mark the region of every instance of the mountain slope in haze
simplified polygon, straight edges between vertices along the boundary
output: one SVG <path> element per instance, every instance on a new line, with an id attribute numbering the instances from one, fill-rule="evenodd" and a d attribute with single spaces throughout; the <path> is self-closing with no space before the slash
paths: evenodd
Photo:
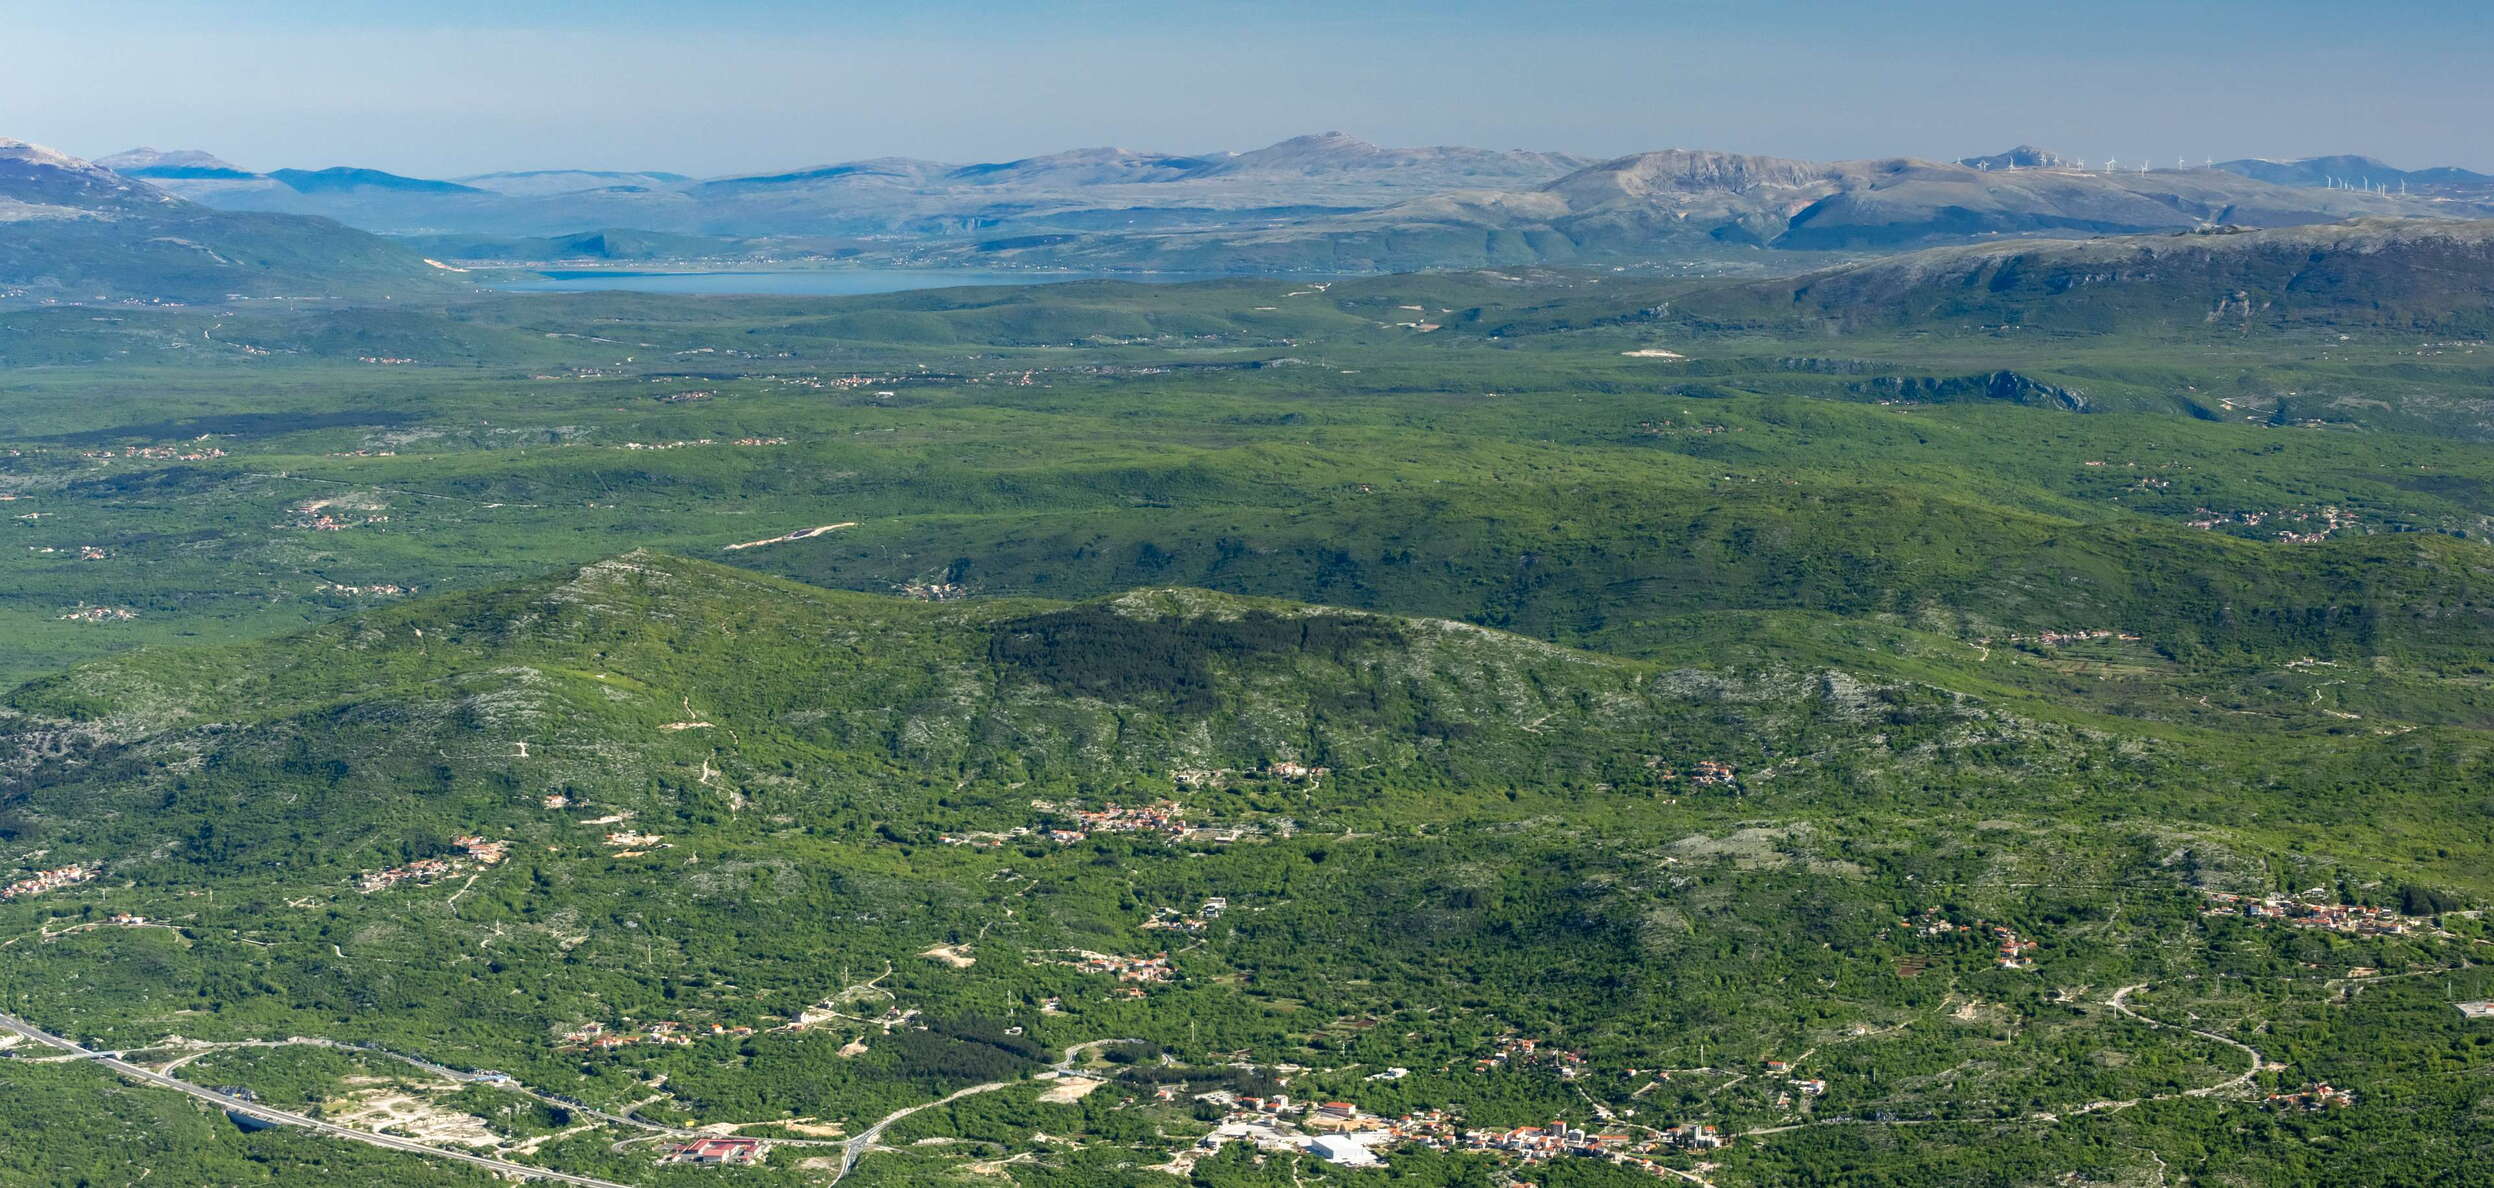
<path id="1" fill-rule="evenodd" d="M 0 298 L 207 301 L 242 296 L 337 296 L 448 290 L 445 276 L 404 247 L 324 219 L 209 209 L 95 165 L 18 141 L 0 139 Z"/>
<path id="2" fill-rule="evenodd" d="M 1293 138 L 1260 149 L 1209 160 L 1189 172 L 1193 177 L 1247 177 L 1317 179 L 1375 176 L 1440 188 L 1471 188 L 1529 186 L 1592 164 L 1592 159 L 1568 153 L 1484 149 L 1461 146 L 1396 148 L 1381 146 L 1336 130 Z"/>
<path id="3" fill-rule="evenodd" d="M 474 188 L 452 182 L 408 177 L 377 170 L 346 167 L 333 167 L 317 170 L 280 169 L 266 176 L 300 193 L 311 194 L 340 191 L 378 190 L 428 194 L 468 194 L 481 192 Z"/>
<path id="4" fill-rule="evenodd" d="M 1133 184 L 1179 181 L 1214 164 L 1204 158 L 1104 147 L 1072 150 L 1003 162 L 966 165 L 946 169 L 941 176 L 947 181 L 974 185 L 1017 186 L 1036 184 L 1081 185 Z"/>
<path id="5" fill-rule="evenodd" d="M 628 261 L 693 260 L 751 255 L 760 249 L 743 241 L 670 234 L 618 228 L 603 228 L 564 236 L 509 238 L 451 234 L 400 237 L 400 241 L 430 258 L 444 260 L 512 260 L 535 261 L 604 260 Z"/>
<path id="6" fill-rule="evenodd" d="M 2483 333 L 2494 329 L 2494 221 L 2366 218 L 2338 224 L 2242 231 L 2000 243 L 1935 249 L 1817 273 L 1790 281 L 1759 282 L 1694 296 L 1679 308 L 1686 317 L 1731 322 L 1808 322 L 1843 328 L 1925 325 L 2011 325 L 2073 331 L 2298 325 Z"/>
<path id="7" fill-rule="evenodd" d="M 680 185 L 694 180 L 686 175 L 659 171 L 563 170 L 557 169 L 495 172 L 448 179 L 467 188 L 517 196 L 530 196 L 595 191 L 637 192 Z"/>
<path id="8" fill-rule="evenodd" d="M 2078 159 L 2030 145 L 2023 144 L 2002 152 L 1958 159 L 1957 164 L 1986 170 L 1999 169 L 2083 167 L 2084 163 Z"/>
<path id="9" fill-rule="evenodd" d="M 247 180 L 260 176 L 206 152 L 195 150 L 160 150 L 149 147 L 141 147 L 97 159 L 94 164 L 127 177 L 146 180 L 163 179 L 199 180 L 212 179 Z"/>

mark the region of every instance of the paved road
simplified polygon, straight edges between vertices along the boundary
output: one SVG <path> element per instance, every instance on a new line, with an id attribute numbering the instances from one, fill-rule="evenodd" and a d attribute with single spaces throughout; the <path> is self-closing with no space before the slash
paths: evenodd
<path id="1" fill-rule="evenodd" d="M 891 1125 L 913 1114 L 950 1103 L 964 1097 L 1005 1088 L 1012 1082 L 991 1082 L 965 1088 L 938 1100 L 903 1108 L 888 1115 L 859 1134 L 839 1143 L 844 1149 L 841 1164 L 831 1183 L 836 1185 L 850 1173 Z M 1145 1042 L 1139 1039 L 1104 1039 L 1075 1044 L 1064 1049 L 1060 1061 L 1050 1067 L 1060 1075 L 1072 1075 L 1076 1058 L 1083 1051 L 1111 1044 L 1137 1044 Z"/>
<path id="2" fill-rule="evenodd" d="M 1006 1088 L 1012 1082 L 989 1082 L 965 1088 L 938 1100 L 904 1108 L 893 1112 L 843 1144 L 844 1148 L 842 1162 L 832 1181 L 836 1185 L 850 1173 L 889 1126 L 913 1114 L 952 1102 L 964 1097 Z"/>
<path id="3" fill-rule="evenodd" d="M 12 1016 L 0 1014 L 0 1028 L 63 1052 L 89 1059 L 131 1080 L 176 1091 L 235 1113 L 277 1124 L 303 1128 L 316 1133 L 426 1157 L 456 1161 L 508 1175 L 593 1188 L 631 1188 L 615 1182 L 429 1146 L 412 1140 L 339 1126 L 313 1118 L 250 1102 L 144 1068 L 109 1054 L 90 1050 L 68 1039 L 50 1034 Z"/>

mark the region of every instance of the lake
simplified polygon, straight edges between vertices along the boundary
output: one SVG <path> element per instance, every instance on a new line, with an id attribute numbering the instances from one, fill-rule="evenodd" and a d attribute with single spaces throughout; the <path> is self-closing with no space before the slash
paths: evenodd
<path id="1" fill-rule="evenodd" d="M 1073 273 L 874 269 L 861 268 L 776 271 L 686 272 L 644 272 L 596 269 L 543 271 L 536 278 L 498 283 L 492 288 L 522 292 L 632 291 L 677 294 L 842 296 L 874 294 L 947 287 L 1039 284 L 1092 279 L 1120 279 L 1146 283 L 1175 283 L 1212 278 L 1194 274 L 1152 274 L 1103 277 L 1097 274 Z"/>

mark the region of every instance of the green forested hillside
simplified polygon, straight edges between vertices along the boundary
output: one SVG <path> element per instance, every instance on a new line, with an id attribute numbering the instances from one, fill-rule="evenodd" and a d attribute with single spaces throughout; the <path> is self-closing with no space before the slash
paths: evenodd
<path id="1" fill-rule="evenodd" d="M 1232 1048 L 1315 1069 L 1295 1081 L 1374 1105 L 1461 1103 L 1483 1123 L 1575 1108 L 1565 1083 L 1460 1072 L 1504 1030 L 1566 1035 L 1603 1069 L 1595 1101 L 1633 1088 L 1612 1065 L 1686 1067 L 1839 1043 L 1828 1107 L 1983 1118 L 2222 1080 L 2231 1058 L 2064 995 L 2072 985 L 2164 981 L 2190 1010 L 2296 1011 L 2355 963 L 2466 972 L 2474 929 L 2355 945 L 2200 921 L 2201 894 L 2344 881 L 2349 895 L 2393 904 L 2482 894 L 2483 843 L 2448 831 L 2482 777 L 2482 748 L 2439 733 L 2242 748 L 2212 733 L 2123 736 L 2038 722 L 1936 688 L 1821 670 L 1649 666 L 1473 629 L 1165 589 L 1090 604 L 922 603 L 830 591 L 639 553 L 508 590 L 416 602 L 264 646 L 134 654 L 23 688 L 11 698 L 9 847 L 106 871 L 95 883 L 2 909 L 20 932 L 4 990 L 24 1013 L 113 1047 L 308 1035 L 486 1069 L 611 1110 L 665 1086 L 637 1115 L 653 1123 L 868 1117 L 971 1083 L 1025 1077 L 1064 1045 L 1131 1036 L 1161 1048 L 1196 1093 L 1237 1077 L 1209 1061 Z M 2045 944 L 2047 977 L 1991 969 L 1985 952 L 1899 936 L 1894 919 L 1931 911 L 2003 922 Z M 206 1067 L 350 1108 L 352 1067 L 289 1075 L 286 1053 L 208 1048 Z M 1128 1003 L 1051 953 L 1148 953 L 1177 941 L 1177 978 Z M 578 1056 L 564 1034 L 661 1020 L 754 1033 Z M 2272 1006 L 2229 1005 L 2205 973 L 2247 959 L 2286 972 L 2326 952 L 2327 970 L 2288 977 Z M 1049 839 L 1083 812 L 1168 799 L 1189 828 Z M 1767 1128 L 1778 1108 L 1729 1085 L 1657 1102 Z M 1031 1089 L 982 1107 L 981 1134 L 1062 1125 Z M 578 1141 L 544 1150 L 591 1174 L 641 1174 L 647 1165 Z M 1231 909 L 1196 937 L 1138 926 L 1212 896 Z M 1743 1148 L 1761 1174 L 1814 1148 L 1808 1137 Z M 431 857 L 449 869 L 372 891 L 356 880 Z M 2104 1137 L 2083 1123 L 2038 1136 L 2037 1160 Z M 1123 1182 L 1097 1155 L 1060 1166 L 1048 1182 Z M 1089 1145 L 1149 1150 L 1153 1135 L 1102 1120 Z M 2015 1065 L 1925 1082 L 1901 1071 L 2007 1058 Z M 871 1174 L 904 1183 L 946 1164 L 901 1155 Z M 1376 1089 L 1363 1066 L 1450 1067 Z M 1747 986 L 1814 984 L 1808 1012 Z M 1902 1174 L 1944 1154 L 1916 1144 L 1891 1155 Z M 496 862 L 463 857 L 459 836 L 505 844 Z M 1372 1035 L 1357 1020 L 1401 1010 L 1411 1026 Z M 112 909 L 170 927 L 88 927 Z M 1154 1130 L 1201 1126 L 1176 1108 Z"/>
<path id="2" fill-rule="evenodd" d="M 0 673 L 0 974 L 0 1013 L 205 1086 L 246 1087 L 268 1106 L 616 1184 L 1465 1184 L 2156 1183 L 2464 1183 L 2481 1160 L 2491 1028 L 2453 1007 L 2494 996 L 2481 961 L 2494 834 L 2488 779 L 2489 375 L 2481 342 L 2386 327 L 2132 319 L 2118 333 L 1705 322 L 1687 304 L 1717 290 L 1611 274 L 1507 272 L 1335 282 L 978 289 L 830 301 L 592 295 L 361 308 L 43 309 L 0 314 Z M 245 1133 L 198 1105 L 43 1056 L 20 1036 L 0 1064 L 9 1121 L 55 1133 L 131 1094 L 168 1119 L 141 1143 L 113 1124 L 3 1156 L 28 1181 L 453 1183 L 469 1171 L 286 1129 Z M 1245 1106 L 1278 1093 L 1422 1132 L 1447 1111 L 1458 1151 L 1390 1143 L 1384 1173 L 1335 1170 L 1285 1137 L 1321 1120 Z M 1463 1137 L 1556 1119 L 1623 1141 L 1535 1165 Z M 662 1163 L 698 1127 L 769 1139 L 758 1167 Z M 1684 1122 L 1731 1137 L 1719 1150 L 1675 1143 Z"/>

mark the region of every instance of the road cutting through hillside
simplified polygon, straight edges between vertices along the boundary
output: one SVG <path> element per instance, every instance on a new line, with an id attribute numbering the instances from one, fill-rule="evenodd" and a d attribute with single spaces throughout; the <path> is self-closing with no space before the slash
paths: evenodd
<path id="1" fill-rule="evenodd" d="M 358 1130 L 273 1108 L 167 1076 L 41 1030 L 17 1018 L 0 1013 L 0 1027 L 25 1038 L 93 1062 L 128 1079 L 180 1092 L 236 1115 L 406 1153 L 460 1162 L 506 1175 L 593 1188 L 631 1188 L 621 1183 L 435 1147 L 390 1135 Z"/>

